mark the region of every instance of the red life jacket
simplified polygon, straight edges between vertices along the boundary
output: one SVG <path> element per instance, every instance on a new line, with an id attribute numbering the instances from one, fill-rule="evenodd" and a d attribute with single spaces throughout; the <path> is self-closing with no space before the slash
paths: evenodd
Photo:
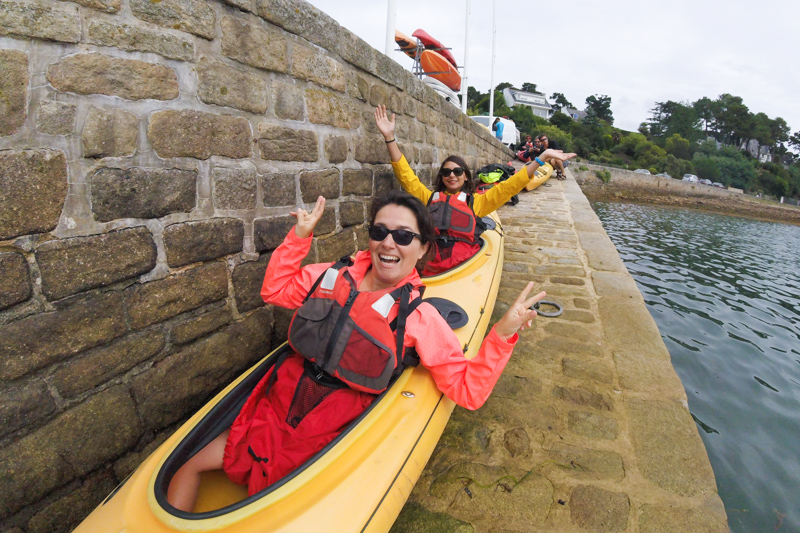
<path id="1" fill-rule="evenodd" d="M 473 196 L 461 191 L 458 195 L 450 195 L 443 192 L 434 192 L 429 199 L 428 206 L 434 223 L 436 234 L 436 254 L 434 259 L 428 263 L 423 274 L 430 275 L 441 273 L 460 264 L 476 254 L 481 246 L 479 237 L 483 230 L 483 226 L 472 209 Z"/>
<path id="2" fill-rule="evenodd" d="M 329 375 L 339 379 L 352 389 L 377 394 L 385 390 L 393 376 L 399 374 L 405 367 L 417 363 L 411 355 L 405 353 L 404 342 L 406 318 L 422 302 L 421 297 L 410 300 L 413 285 L 407 284 L 401 287 L 369 292 L 359 292 L 344 263 L 340 261 L 328 268 L 316 281 L 300 308 L 295 312 L 290 325 L 288 339 L 293 349 Z M 390 322 L 388 316 L 397 301 L 399 305 L 396 319 Z"/>

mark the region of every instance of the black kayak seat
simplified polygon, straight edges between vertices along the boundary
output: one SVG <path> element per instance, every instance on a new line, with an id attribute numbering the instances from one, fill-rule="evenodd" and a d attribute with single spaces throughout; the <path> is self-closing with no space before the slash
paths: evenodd
<path id="1" fill-rule="evenodd" d="M 445 320 L 453 330 L 463 327 L 468 323 L 469 318 L 465 310 L 457 304 L 445 298 L 432 297 L 422 300 L 433 306 Z"/>

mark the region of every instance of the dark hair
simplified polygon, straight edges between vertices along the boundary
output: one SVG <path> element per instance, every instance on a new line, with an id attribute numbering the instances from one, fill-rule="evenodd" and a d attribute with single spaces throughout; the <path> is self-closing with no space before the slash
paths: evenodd
<path id="1" fill-rule="evenodd" d="M 465 171 L 466 178 L 461 190 L 467 193 L 472 194 L 475 190 L 475 186 L 472 180 L 472 175 L 465 161 L 458 156 L 453 155 L 444 160 L 437 174 L 435 187 L 435 191 L 439 192 L 443 192 L 447 190 L 442 179 L 442 171 L 446 163 L 451 162 L 455 163 Z"/>
<path id="2" fill-rule="evenodd" d="M 418 261 L 416 266 L 419 271 L 423 270 L 428 261 L 432 259 L 435 254 L 435 231 L 433 221 L 427 207 L 418 199 L 410 194 L 400 190 L 391 190 L 386 194 L 374 199 L 371 206 L 369 221 L 370 225 L 374 224 L 377 215 L 380 210 L 388 205 L 395 205 L 407 208 L 414 214 L 417 223 L 421 244 L 428 244 L 428 252 Z"/>

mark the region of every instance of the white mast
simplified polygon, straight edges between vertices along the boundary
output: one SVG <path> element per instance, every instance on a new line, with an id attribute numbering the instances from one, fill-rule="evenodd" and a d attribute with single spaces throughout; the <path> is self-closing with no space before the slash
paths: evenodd
<path id="1" fill-rule="evenodd" d="M 491 123 L 494 117 L 494 76 L 495 54 L 496 30 L 496 0 L 493 0 L 493 17 L 492 40 L 491 74 L 490 77 L 490 107 L 489 114 L 490 130 L 491 128 Z"/>
<path id="2" fill-rule="evenodd" d="M 469 35 L 469 26 L 470 8 L 471 0 L 466 0 L 465 36 L 464 57 L 462 79 L 462 93 L 461 108 L 462 112 L 466 114 L 467 110 L 468 92 L 468 73 L 467 69 L 468 65 Z"/>
<path id="3" fill-rule="evenodd" d="M 394 39 L 396 23 L 396 0 L 388 0 L 387 15 L 386 40 L 385 49 L 385 55 L 393 58 L 393 52 L 395 48 L 395 43 Z"/>

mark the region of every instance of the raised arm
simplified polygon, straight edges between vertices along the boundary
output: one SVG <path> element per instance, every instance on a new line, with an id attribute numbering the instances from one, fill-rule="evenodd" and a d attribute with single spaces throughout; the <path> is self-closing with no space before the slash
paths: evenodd
<path id="1" fill-rule="evenodd" d="M 548 149 L 538 156 L 538 159 L 545 163 L 551 162 L 553 160 L 566 161 L 576 156 L 576 153 L 565 153 L 560 150 Z M 540 166 L 538 162 L 535 158 L 533 161 L 526 166 L 529 178 L 533 177 L 534 173 Z"/>
<path id="2" fill-rule="evenodd" d="M 397 162 L 401 160 L 402 155 L 395 138 L 395 114 L 391 114 L 391 119 L 387 116 L 386 107 L 383 105 L 378 105 L 375 110 L 375 116 L 377 127 L 383 136 L 387 146 L 392 162 Z"/>

